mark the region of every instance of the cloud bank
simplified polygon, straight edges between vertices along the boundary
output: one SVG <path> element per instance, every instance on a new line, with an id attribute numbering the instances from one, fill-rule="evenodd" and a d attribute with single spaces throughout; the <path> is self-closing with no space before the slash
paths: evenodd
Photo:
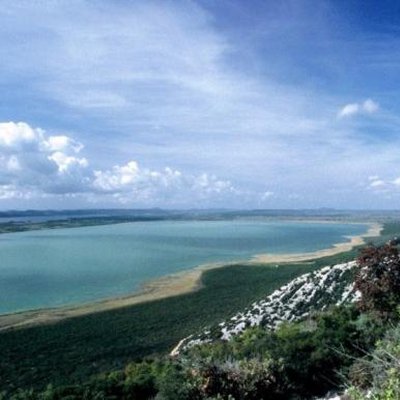
<path id="1" fill-rule="evenodd" d="M 202 173 L 198 175 L 185 174 L 168 166 L 159 171 L 140 167 L 137 161 L 130 161 L 123 165 L 116 165 L 106 170 L 92 169 L 88 160 L 80 154 L 85 150 L 83 144 L 66 135 L 47 135 L 45 131 L 39 128 L 33 128 L 25 122 L 0 122 L 0 199 L 28 199 L 63 196 L 78 196 L 90 203 L 106 200 L 111 203 L 137 206 L 171 204 L 184 204 L 188 197 L 199 202 L 199 206 L 209 205 L 216 201 L 225 199 L 227 195 L 235 196 L 239 193 L 228 180 L 222 180 L 213 175 Z"/>

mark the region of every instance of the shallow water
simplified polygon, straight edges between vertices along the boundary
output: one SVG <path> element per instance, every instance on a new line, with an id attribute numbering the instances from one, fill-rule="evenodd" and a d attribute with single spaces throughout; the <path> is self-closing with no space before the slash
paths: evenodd
<path id="1" fill-rule="evenodd" d="M 75 304 L 127 294 L 139 289 L 142 284 L 149 280 L 211 262 L 247 259 L 253 255 L 263 253 L 296 253 L 309 252 L 331 247 L 335 243 L 349 241 L 345 236 L 363 234 L 367 229 L 367 225 L 357 224 L 282 222 L 234 220 L 230 221 L 166 221 L 140 222 L 80 228 L 36 231 L 0 235 L 0 313 L 4 313 L 39 308 Z"/>

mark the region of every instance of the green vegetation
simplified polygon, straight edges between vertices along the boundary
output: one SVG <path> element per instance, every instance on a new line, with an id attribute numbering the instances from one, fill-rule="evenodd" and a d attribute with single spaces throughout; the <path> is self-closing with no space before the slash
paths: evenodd
<path id="1" fill-rule="evenodd" d="M 25 221 L 21 222 L 9 221 L 11 222 L 0 223 L 0 234 L 5 233 L 11 233 L 37 230 L 60 229 L 73 228 L 89 226 L 94 226 L 107 225 L 130 222 L 151 221 L 161 220 L 164 218 L 156 217 L 113 217 L 98 217 L 76 218 L 59 219 L 55 220 L 49 220 L 38 222 Z"/>
<path id="2" fill-rule="evenodd" d="M 349 396 L 351 400 L 364 400 L 366 387 L 370 390 L 370 399 L 375 400 L 398 400 L 400 397 L 400 324 L 390 328 L 382 340 L 378 341 L 376 348 L 369 354 L 361 359 L 354 366 L 353 380 L 355 381 L 353 386 L 349 390 Z"/>
<path id="3" fill-rule="evenodd" d="M 83 383 L 65 386 L 48 386 L 44 391 L 20 390 L 4 399 L 11 400 L 66 400 L 97 399 L 146 400 L 154 399 L 165 400 L 210 400 L 214 399 L 241 400 L 269 400 L 302 399 L 324 394 L 333 388 L 342 389 L 348 375 L 365 357 L 367 351 L 372 351 L 375 342 L 383 336 L 386 326 L 351 307 L 339 307 L 301 322 L 282 325 L 276 332 L 270 332 L 260 328 L 251 328 L 229 342 L 219 342 L 194 347 L 177 359 L 162 357 L 129 364 L 115 372 L 100 374 Z M 399 366 L 395 365 L 392 369 L 381 371 L 376 379 L 378 386 L 391 391 L 398 382 Z M 382 349 L 393 348 L 393 342 L 382 341 L 373 354 L 379 352 L 382 357 Z M 351 392 L 355 400 L 362 399 L 363 390 L 353 386 Z M 399 397 L 379 397 L 379 399 L 395 400 Z M 396 364 L 390 357 L 386 356 L 388 362 Z M 395 347 L 398 351 L 399 341 Z"/>
<path id="4" fill-rule="evenodd" d="M 94 374 L 117 370 L 130 361 L 157 354 L 166 354 L 184 337 L 199 331 L 205 327 L 219 322 L 255 301 L 264 297 L 285 283 L 304 273 L 317 269 L 323 266 L 353 259 L 356 253 L 351 252 L 317 260 L 309 264 L 294 264 L 275 267 L 238 265 L 207 271 L 203 277 L 204 288 L 197 292 L 189 294 L 66 320 L 54 325 L 41 326 L 0 333 L 0 382 L 2 388 L 13 389 L 19 387 L 43 387 L 50 381 L 57 385 L 84 381 Z"/>
<path id="5" fill-rule="evenodd" d="M 276 266 L 233 266 L 209 271 L 203 275 L 204 288 L 194 293 L 63 321 L 54 325 L 42 326 L 0 333 L 0 387 L 7 392 L 4 398 L 16 400 L 35 399 L 150 399 L 157 393 L 157 399 L 228 399 L 228 393 L 239 393 L 235 399 L 259 399 L 260 390 L 269 391 L 269 399 L 287 398 L 287 392 L 294 396 L 308 395 L 311 384 L 317 394 L 328 388 L 338 386 L 343 383 L 336 371 L 347 375 L 353 363 L 353 357 L 360 357 L 359 352 L 372 351 L 375 340 L 382 336 L 383 324 L 352 308 L 341 308 L 300 323 L 282 326 L 275 334 L 255 329 L 249 331 L 229 344 L 217 344 L 195 348 L 178 361 L 164 357 L 182 338 L 227 318 L 251 303 L 264 297 L 291 279 L 324 266 L 352 260 L 359 254 L 357 249 L 349 252 L 303 264 Z M 381 241 L 400 233 L 400 224 L 386 224 Z M 206 393 L 198 390 L 208 386 Z M 45 389 L 49 383 L 55 386 Z"/>

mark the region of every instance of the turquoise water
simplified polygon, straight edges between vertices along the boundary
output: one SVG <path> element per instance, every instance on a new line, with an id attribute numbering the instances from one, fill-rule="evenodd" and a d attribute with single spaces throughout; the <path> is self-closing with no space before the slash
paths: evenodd
<path id="1" fill-rule="evenodd" d="M 149 280 L 211 262 L 247 259 L 253 255 L 263 253 L 294 253 L 314 251 L 330 247 L 335 243 L 348 241 L 345 236 L 363 234 L 368 227 L 360 224 L 277 222 L 234 220 L 230 221 L 170 221 L 138 222 L 113 225 L 27 232 L 0 235 L 0 313 L 5 313 L 37 308 L 76 304 L 132 293 Z"/>

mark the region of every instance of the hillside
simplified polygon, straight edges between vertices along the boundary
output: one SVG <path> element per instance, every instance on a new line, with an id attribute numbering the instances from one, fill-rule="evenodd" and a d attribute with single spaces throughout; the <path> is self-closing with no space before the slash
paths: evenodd
<path id="1" fill-rule="evenodd" d="M 181 342 L 173 357 L 156 357 L 125 365 L 124 370 L 98 375 L 85 383 L 66 386 L 49 387 L 43 392 L 20 390 L 16 394 L 4 395 L 2 399 L 20 400 L 97 399 L 151 400 L 269 400 L 329 398 L 329 393 L 337 393 L 330 398 L 357 400 L 368 398 L 380 400 L 398 400 L 400 396 L 400 326 L 398 322 L 398 307 L 400 303 L 400 257 L 397 247 L 392 243 L 379 247 L 370 246 L 363 250 L 357 261 L 340 263 L 301 275 L 227 320 Z"/>
<path id="2" fill-rule="evenodd" d="M 353 277 L 357 278 L 360 269 L 354 261 L 358 254 L 358 248 L 353 251 L 298 264 L 262 266 L 237 265 L 209 271 L 203 275 L 203 288 L 197 292 L 164 300 L 69 320 L 58 324 L 16 330 L 0 333 L 0 393 L 4 392 L 3 400 L 114 399 L 169 399 L 173 400 L 234 399 L 309 399 L 315 396 L 322 396 L 331 390 L 342 391 L 353 383 L 353 361 L 375 351 L 377 340 L 384 340 L 384 333 L 397 326 L 396 317 L 383 322 L 371 312 L 360 308 L 360 291 L 369 291 L 368 287 L 353 289 Z M 380 237 L 373 240 L 377 246 L 400 234 L 399 223 L 386 223 Z M 174 357 L 167 355 L 180 342 Z M 205 382 L 217 381 L 217 386 L 208 387 Z"/>
<path id="3" fill-rule="evenodd" d="M 302 275 L 283 286 L 264 299 L 253 303 L 250 307 L 238 313 L 228 320 L 210 328 L 197 335 L 193 335 L 181 341 L 177 347 L 171 352 L 172 356 L 178 355 L 181 348 L 188 348 L 203 343 L 210 343 L 216 339 L 229 340 L 234 336 L 238 335 L 250 327 L 261 326 L 266 329 L 275 329 L 284 322 L 291 322 L 303 319 L 313 313 L 324 310 L 333 305 L 340 305 L 356 301 L 360 294 L 354 290 L 353 276 L 356 265 L 356 261 L 329 266 L 316 271 Z"/>

